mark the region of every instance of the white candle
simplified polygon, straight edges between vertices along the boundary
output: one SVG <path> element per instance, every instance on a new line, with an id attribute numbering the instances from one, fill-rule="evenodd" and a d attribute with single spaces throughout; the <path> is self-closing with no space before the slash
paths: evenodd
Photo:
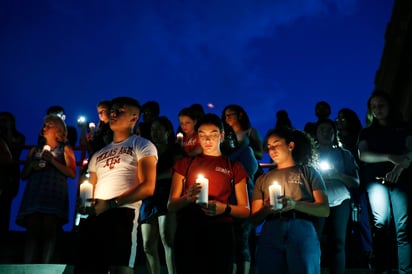
<path id="1" fill-rule="evenodd" d="M 269 191 L 270 205 L 271 205 L 273 209 L 282 209 L 283 207 L 282 203 L 279 202 L 279 197 L 282 196 L 281 186 L 276 181 L 271 185 L 269 187 Z"/>
<path id="2" fill-rule="evenodd" d="M 183 133 L 179 132 L 176 136 L 177 140 L 178 143 L 182 143 L 183 141 L 183 136 L 184 138 Z"/>
<path id="3" fill-rule="evenodd" d="M 209 180 L 202 175 L 198 175 L 196 182 L 197 183 L 201 184 L 201 191 L 197 200 L 196 199 L 196 203 L 206 205 L 208 204 L 208 186 Z"/>
<path id="4" fill-rule="evenodd" d="M 90 122 L 89 125 L 89 130 L 93 132 L 96 126 L 94 122 Z"/>
<path id="5" fill-rule="evenodd" d="M 39 164 L 39 167 L 43 168 L 46 166 L 46 162 L 43 158 L 42 160 L 41 155 L 42 155 L 44 151 L 50 151 L 51 149 L 52 148 L 48 145 L 44 145 L 43 147 L 42 154 L 41 152 L 40 157 L 41 159 L 40 160 L 38 166 Z"/>
<path id="6" fill-rule="evenodd" d="M 82 199 L 82 203 L 84 207 L 86 207 L 91 206 L 91 202 L 86 200 L 93 198 L 92 197 L 93 195 L 93 185 L 87 180 L 86 180 L 81 184 L 80 185 L 80 198 Z"/>

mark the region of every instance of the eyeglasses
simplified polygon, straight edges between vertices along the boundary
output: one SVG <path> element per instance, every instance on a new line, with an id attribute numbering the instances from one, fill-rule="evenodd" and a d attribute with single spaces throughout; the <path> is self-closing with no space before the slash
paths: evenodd
<path id="1" fill-rule="evenodd" d="M 339 122 L 344 122 L 347 120 L 344 118 L 336 118 L 336 120 L 334 121 Z"/>
<path id="2" fill-rule="evenodd" d="M 220 133 L 219 133 L 215 132 L 217 133 L 213 133 L 209 135 L 208 135 L 201 133 L 199 135 L 199 139 L 202 141 L 210 140 L 213 141 L 218 139 L 220 135 Z"/>
<path id="3" fill-rule="evenodd" d="M 233 112 L 225 114 L 226 119 L 227 118 L 231 117 L 235 115 L 237 115 L 237 113 L 236 112 Z"/>
<path id="4" fill-rule="evenodd" d="M 103 115 L 103 114 L 107 113 L 107 110 L 102 110 L 98 112 L 99 115 Z"/>

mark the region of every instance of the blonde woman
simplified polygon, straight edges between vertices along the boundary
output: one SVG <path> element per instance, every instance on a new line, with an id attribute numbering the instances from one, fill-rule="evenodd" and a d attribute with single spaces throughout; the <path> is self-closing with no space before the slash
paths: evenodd
<path id="1" fill-rule="evenodd" d="M 59 117 L 55 115 L 49 115 L 44 118 L 39 144 L 29 152 L 27 161 L 22 172 L 22 178 L 28 181 L 27 183 L 17 218 L 16 223 L 27 228 L 27 236 L 24 253 L 24 263 L 50 263 L 55 249 L 57 233 L 61 228 L 61 226 L 68 222 L 69 205 L 67 177 L 76 178 L 76 162 L 74 153 L 71 147 L 66 145 L 67 137 L 67 130 L 64 121 Z"/>

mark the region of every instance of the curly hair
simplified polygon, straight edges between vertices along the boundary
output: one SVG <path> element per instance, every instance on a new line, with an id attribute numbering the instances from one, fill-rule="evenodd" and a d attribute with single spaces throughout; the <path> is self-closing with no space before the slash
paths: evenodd
<path id="1" fill-rule="evenodd" d="M 302 165 L 315 166 L 317 162 L 318 158 L 318 153 L 316 147 L 315 141 L 310 135 L 303 131 L 295 129 L 287 128 L 276 128 L 269 130 L 265 137 L 265 143 L 267 143 L 268 138 L 272 136 L 277 136 L 285 140 L 285 143 L 288 144 L 292 142 L 296 143 L 292 152 L 292 156 L 294 160 L 297 165 Z"/>

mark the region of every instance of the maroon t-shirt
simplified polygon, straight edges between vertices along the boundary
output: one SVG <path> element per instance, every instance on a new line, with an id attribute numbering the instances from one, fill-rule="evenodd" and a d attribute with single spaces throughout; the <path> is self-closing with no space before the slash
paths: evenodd
<path id="1" fill-rule="evenodd" d="M 230 195 L 234 192 L 234 184 L 232 187 L 232 178 L 235 185 L 248 176 L 240 162 L 232 162 L 224 156 L 210 156 L 202 155 L 200 156 L 183 158 L 174 164 L 173 172 L 177 172 L 186 178 L 184 189 L 182 195 L 186 194 L 188 187 L 196 182 L 197 177 L 201 174 L 209 180 L 209 200 L 216 200 L 226 204 L 229 200 Z M 197 204 L 194 203 L 179 211 L 179 218 L 184 219 L 189 218 L 190 220 L 197 219 L 209 222 L 229 222 L 233 221 L 232 217 L 221 215 L 210 217 L 206 216 Z"/>

